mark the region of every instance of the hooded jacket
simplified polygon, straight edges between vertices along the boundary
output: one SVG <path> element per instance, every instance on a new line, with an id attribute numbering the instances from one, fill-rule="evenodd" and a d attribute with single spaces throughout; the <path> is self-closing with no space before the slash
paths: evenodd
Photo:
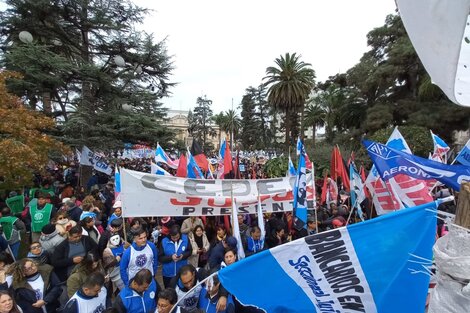
<path id="1" fill-rule="evenodd" d="M 61 236 L 60 235 L 57 230 L 53 230 L 55 231 L 50 234 L 42 234 L 40 237 L 39 241 L 41 244 L 42 248 L 46 251 L 51 255 L 54 253 L 55 249 L 59 244 L 65 240 L 65 238 Z"/>

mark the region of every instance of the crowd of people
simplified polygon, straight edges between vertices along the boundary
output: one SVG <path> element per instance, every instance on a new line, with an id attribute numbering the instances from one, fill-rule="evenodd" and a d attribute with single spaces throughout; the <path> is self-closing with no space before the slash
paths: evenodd
<path id="1" fill-rule="evenodd" d="M 347 202 L 340 197 L 326 204 L 319 203 L 316 212 L 309 212 L 306 228 L 296 229 L 295 217 L 289 212 L 264 214 L 264 227 L 258 224 L 256 215 L 238 215 L 240 242 L 235 238 L 228 217 L 166 217 L 122 218 L 122 202 L 115 198 L 114 182 L 96 173 L 84 187 L 77 187 L 77 170 L 72 165 L 54 168 L 48 175 L 36 177 L 33 187 L 22 191 L 16 190 L 9 192 L 5 201 L 0 201 L 1 209 L 0 223 L 3 233 L 0 240 L 0 313 L 13 312 L 82 312 L 169 312 L 177 304 L 175 312 L 262 312 L 257 308 L 244 305 L 224 288 L 217 276 L 217 271 L 238 261 L 238 244 L 242 245 L 246 257 L 293 240 L 325 230 L 344 226 L 348 222 L 354 222 Z M 26 203 L 20 210 L 14 210 L 6 205 L 8 199 L 23 195 Z M 146 170 L 145 161 L 123 162 L 122 166 L 138 170 Z"/>

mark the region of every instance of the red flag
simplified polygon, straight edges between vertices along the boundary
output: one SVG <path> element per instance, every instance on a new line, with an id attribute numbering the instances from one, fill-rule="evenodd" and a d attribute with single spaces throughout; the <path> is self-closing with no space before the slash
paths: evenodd
<path id="1" fill-rule="evenodd" d="M 201 169 L 206 172 L 208 171 L 208 165 L 207 158 L 198 142 L 194 139 L 190 150 L 191 154 L 195 160 L 200 169 Z"/>
<path id="2" fill-rule="evenodd" d="M 325 176 L 324 179 L 322 188 L 321 197 L 321 204 L 327 203 L 326 202 L 328 188 L 327 183 L 327 176 Z"/>
<path id="3" fill-rule="evenodd" d="M 186 178 L 187 176 L 187 160 L 184 153 L 182 153 L 180 157 L 178 167 L 176 172 L 176 176 Z"/>
<path id="4" fill-rule="evenodd" d="M 344 188 L 346 191 L 350 191 L 350 185 L 349 176 L 343 161 L 339 148 L 336 145 L 333 150 L 331 161 L 331 169 L 330 167 L 331 174 L 331 178 L 336 182 L 338 177 L 341 177 L 342 184 Z"/>
<path id="5" fill-rule="evenodd" d="M 364 167 L 361 164 L 360 170 L 360 174 L 362 182 L 363 183 L 365 183 L 366 179 L 366 176 Z M 369 198 L 371 197 L 370 193 L 368 189 L 369 188 L 364 188 L 364 192 L 366 197 Z"/>
<path id="6" fill-rule="evenodd" d="M 241 179 L 241 174 L 239 168 L 239 151 L 237 151 L 237 154 L 235 159 L 234 170 L 233 168 L 234 174 L 234 178 L 237 179 Z"/>
<path id="7" fill-rule="evenodd" d="M 224 167 L 223 172 L 224 176 L 234 171 L 233 170 L 232 158 L 229 144 L 227 141 L 225 148 L 224 157 L 223 164 L 224 162 Z"/>

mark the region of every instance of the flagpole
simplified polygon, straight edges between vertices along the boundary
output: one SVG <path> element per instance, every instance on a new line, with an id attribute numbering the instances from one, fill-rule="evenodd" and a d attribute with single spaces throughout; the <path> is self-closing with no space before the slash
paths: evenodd
<path id="1" fill-rule="evenodd" d="M 316 200 L 316 194 L 315 175 L 314 165 L 313 156 L 313 152 L 315 151 L 312 151 L 312 157 L 311 164 L 312 168 L 311 172 L 312 178 L 312 193 L 313 207 L 315 219 L 316 227 L 316 232 L 319 233 L 320 231 L 318 227 L 318 218 Z"/>

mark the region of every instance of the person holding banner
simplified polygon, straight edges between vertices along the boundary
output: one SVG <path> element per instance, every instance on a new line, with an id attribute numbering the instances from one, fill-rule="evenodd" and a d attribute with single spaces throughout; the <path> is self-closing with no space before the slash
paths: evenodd
<path id="1" fill-rule="evenodd" d="M 31 241 L 39 241 L 41 235 L 42 227 L 50 223 L 51 218 L 56 214 L 56 210 L 53 206 L 48 200 L 50 197 L 41 191 L 38 195 L 38 202 L 30 205 L 29 209 L 26 214 L 26 221 L 30 222 L 31 228 Z"/>
<path id="2" fill-rule="evenodd" d="M 1 227 L 2 225 L 3 233 L 9 245 L 13 255 L 15 259 L 17 259 L 19 250 L 21 237 L 20 232 L 26 230 L 25 224 L 18 218 L 11 215 L 11 210 L 7 207 L 2 209 L 0 221 Z"/>
<path id="3" fill-rule="evenodd" d="M 172 278 L 176 276 L 180 268 L 188 263 L 188 259 L 192 254 L 192 246 L 186 234 L 182 234 L 179 225 L 176 224 L 171 227 L 169 236 L 162 239 L 159 257 L 159 259 L 162 264 L 162 272 L 164 287 L 168 287 Z"/>

